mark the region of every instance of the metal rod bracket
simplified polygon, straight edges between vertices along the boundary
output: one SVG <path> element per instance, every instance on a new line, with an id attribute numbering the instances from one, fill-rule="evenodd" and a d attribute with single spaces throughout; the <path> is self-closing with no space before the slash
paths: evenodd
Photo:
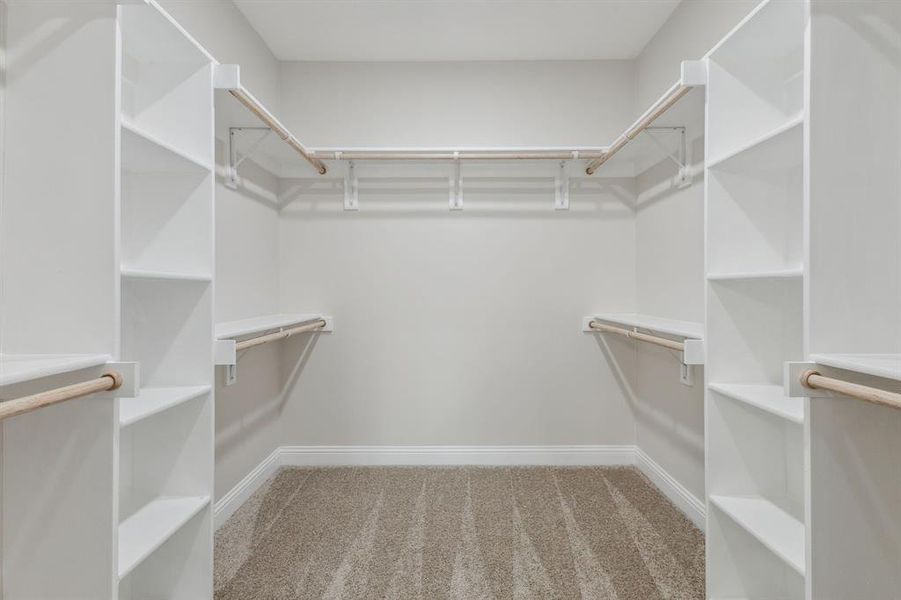
<path id="1" fill-rule="evenodd" d="M 358 202 L 358 181 L 355 170 L 355 165 L 354 161 L 348 161 L 345 166 L 344 179 L 344 211 L 356 211 L 359 209 Z"/>
<path id="2" fill-rule="evenodd" d="M 455 150 L 453 162 L 453 174 L 449 182 L 449 210 L 463 210 L 463 191 L 461 169 L 460 153 Z"/>
<path id="3" fill-rule="evenodd" d="M 569 164 L 565 161 L 560 161 L 557 176 L 555 179 L 555 199 L 554 210 L 569 210 L 570 188 L 570 181 Z"/>

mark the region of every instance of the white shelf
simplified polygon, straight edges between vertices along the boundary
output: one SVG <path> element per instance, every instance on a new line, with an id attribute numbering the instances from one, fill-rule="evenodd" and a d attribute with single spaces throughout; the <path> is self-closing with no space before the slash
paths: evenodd
<path id="1" fill-rule="evenodd" d="M 204 395 L 211 391 L 211 386 L 207 385 L 200 386 L 162 387 L 152 387 L 142 388 L 138 397 L 120 399 L 119 421 L 120 427 L 124 427 Z"/>
<path id="2" fill-rule="evenodd" d="M 149 503 L 119 525 L 118 533 L 119 545 L 118 575 L 120 579 L 125 577 L 139 564 L 210 503 L 209 495 L 200 497 L 161 497 Z"/>
<path id="3" fill-rule="evenodd" d="M 174 172 L 195 171 L 199 169 L 206 172 L 212 171 L 212 165 L 189 153 L 183 151 L 164 141 L 137 125 L 123 117 L 120 121 L 123 133 L 122 140 L 123 152 L 122 163 L 126 171 L 149 172 Z"/>
<path id="4" fill-rule="evenodd" d="M 713 281 L 746 280 L 771 279 L 783 279 L 798 278 L 803 276 L 803 267 L 799 266 L 786 269 L 778 269 L 761 271 L 739 272 L 715 273 L 711 273 L 707 275 L 707 281 Z"/>
<path id="5" fill-rule="evenodd" d="M 207 282 L 212 281 L 212 277 L 208 274 L 196 273 L 184 273 L 164 271 L 147 270 L 124 266 L 120 269 L 122 277 L 129 279 L 163 280 L 182 281 Z"/>
<path id="6" fill-rule="evenodd" d="M 720 168 L 726 163 L 734 159 L 739 159 L 744 154 L 771 142 L 777 150 L 767 154 L 780 157 L 784 154 L 780 149 L 791 150 L 796 146 L 794 136 L 800 137 L 801 129 L 804 122 L 804 114 L 794 116 L 787 121 L 748 142 L 728 151 L 721 155 L 713 158 L 707 162 L 708 169 Z M 789 164 L 795 164 L 803 158 L 799 153 Z M 768 160 L 765 156 L 761 160 Z M 771 160 L 769 162 L 782 162 Z"/>
<path id="7" fill-rule="evenodd" d="M 593 318 L 605 322 L 650 330 L 666 334 L 693 339 L 703 339 L 704 331 L 704 324 L 702 323 L 670 319 L 648 315 L 629 313 L 631 314 L 595 314 Z"/>
<path id="8" fill-rule="evenodd" d="M 747 404 L 777 416 L 802 425 L 804 421 L 804 399 L 785 396 L 783 387 L 778 385 L 754 384 L 738 384 L 710 383 L 708 387 L 712 390 L 724 396 Z"/>
<path id="9" fill-rule="evenodd" d="M 810 360 L 819 364 L 869 375 L 901 381 L 901 354 L 811 354 Z"/>
<path id="10" fill-rule="evenodd" d="M 217 339 L 228 339 L 290 326 L 322 318 L 321 314 L 273 314 L 216 324 L 215 333 Z"/>
<path id="11" fill-rule="evenodd" d="M 21 354 L 0 354 L 0 386 L 5 386 L 102 365 L 110 361 L 111 357 L 105 354 L 64 354 L 59 355 Z"/>
<path id="12" fill-rule="evenodd" d="M 759 497 L 740 497 L 711 495 L 709 499 L 711 503 L 749 533 L 801 575 L 805 575 L 805 529 L 803 523 L 790 515 L 771 502 Z"/>

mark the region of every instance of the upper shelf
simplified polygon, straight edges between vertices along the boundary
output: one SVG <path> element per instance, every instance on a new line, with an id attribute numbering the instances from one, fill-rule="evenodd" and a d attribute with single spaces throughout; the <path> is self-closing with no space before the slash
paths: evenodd
<path id="1" fill-rule="evenodd" d="M 889 379 L 901 381 L 901 354 L 812 354 L 809 359 L 816 363 L 831 367 Z"/>
<path id="2" fill-rule="evenodd" d="M 240 135 L 240 139 L 235 139 L 235 150 L 242 156 L 253 153 L 260 164 L 278 175 L 282 174 L 288 164 L 304 164 L 305 170 L 300 174 L 317 173 L 321 175 L 327 173 L 327 167 L 293 135 L 270 110 L 241 84 L 239 65 L 215 65 L 215 109 L 216 119 L 215 136 L 226 144 L 229 157 L 229 170 L 233 171 L 232 160 L 241 158 L 233 155 L 231 144 L 231 132 L 234 128 L 259 130 L 255 136 Z M 229 172 L 229 177 L 234 178 L 234 173 Z"/>
<path id="3" fill-rule="evenodd" d="M 14 354 L 0 354 L 0 386 L 5 386 L 93 367 L 103 365 L 111 360 L 110 355 L 100 354 L 36 355 Z"/>
<path id="4" fill-rule="evenodd" d="M 655 135 L 654 129 L 679 128 L 684 127 L 686 135 L 694 139 L 703 131 L 705 94 L 696 89 L 705 85 L 707 77 L 705 64 L 700 61 L 682 61 L 680 78 L 633 123 L 608 146 L 603 156 L 591 162 L 586 169 L 587 175 L 592 175 L 603 165 L 613 162 L 615 157 L 619 157 L 621 161 L 631 161 L 633 165 L 633 174 L 637 175 L 674 152 L 663 142 L 650 139 L 648 135 Z"/>
<path id="5" fill-rule="evenodd" d="M 601 321 L 649 330 L 670 335 L 693 339 L 703 339 L 704 333 L 704 323 L 677 320 L 647 315 L 630 313 L 632 314 L 595 314 L 594 318 Z"/>
<path id="6" fill-rule="evenodd" d="M 278 329 L 323 318 L 321 314 L 273 314 L 216 324 L 215 333 L 217 339 L 228 339 Z"/>

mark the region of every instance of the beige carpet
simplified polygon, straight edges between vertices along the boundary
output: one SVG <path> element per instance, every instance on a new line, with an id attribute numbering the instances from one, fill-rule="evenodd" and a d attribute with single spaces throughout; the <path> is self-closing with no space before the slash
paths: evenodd
<path id="1" fill-rule="evenodd" d="M 215 546 L 215 595 L 218 600 L 336 599 L 583 599 L 587 600 L 704 599 L 704 542 L 703 535 L 634 468 L 391 468 L 284 469 L 268 482 L 217 532 Z"/>

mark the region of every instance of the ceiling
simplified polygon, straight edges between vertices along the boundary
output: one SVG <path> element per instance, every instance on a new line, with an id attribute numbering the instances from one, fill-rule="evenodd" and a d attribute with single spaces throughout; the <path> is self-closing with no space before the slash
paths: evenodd
<path id="1" fill-rule="evenodd" d="M 318 61 L 409 61 L 630 59 L 636 57 L 674 10 L 681 0 L 233 0 L 279 60 Z"/>

